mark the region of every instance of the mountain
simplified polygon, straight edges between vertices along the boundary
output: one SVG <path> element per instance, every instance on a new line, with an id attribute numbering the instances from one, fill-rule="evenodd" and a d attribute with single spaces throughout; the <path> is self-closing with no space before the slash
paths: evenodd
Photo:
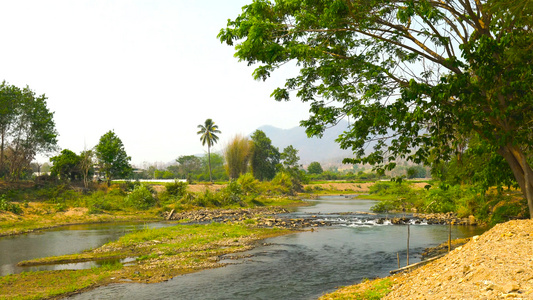
<path id="1" fill-rule="evenodd" d="M 340 145 L 334 141 L 348 128 L 348 121 L 342 121 L 335 126 L 326 130 L 322 138 L 308 138 L 303 127 L 296 127 L 289 129 L 282 129 L 267 125 L 259 127 L 258 130 L 262 130 L 271 140 L 273 146 L 278 147 L 280 152 L 285 148 L 290 145 L 299 150 L 298 154 L 300 158 L 300 164 L 307 165 L 312 162 L 316 161 L 321 163 L 323 167 L 329 165 L 341 165 L 342 159 L 346 157 L 353 157 L 352 151 L 340 149 Z"/>

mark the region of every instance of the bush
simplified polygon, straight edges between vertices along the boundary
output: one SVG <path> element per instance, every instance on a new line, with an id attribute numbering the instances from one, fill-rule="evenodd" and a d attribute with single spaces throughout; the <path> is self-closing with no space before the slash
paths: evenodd
<path id="1" fill-rule="evenodd" d="M 245 206 L 245 205 L 242 198 L 244 195 L 243 189 L 239 183 L 235 181 L 231 181 L 225 188 L 220 191 L 219 195 L 220 205 L 224 206 L 228 206 L 236 204 L 238 204 L 241 206 Z"/>
<path id="2" fill-rule="evenodd" d="M 100 213 L 107 210 L 108 211 L 120 210 L 120 207 L 123 202 L 123 196 L 114 196 L 110 195 L 103 191 L 96 191 L 88 197 L 87 201 L 87 205 L 90 214 L 95 214 Z"/>
<path id="3" fill-rule="evenodd" d="M 280 172 L 272 179 L 271 184 L 271 189 L 273 193 L 281 195 L 293 195 L 294 193 L 293 184 L 291 178 L 288 174 L 284 172 Z"/>
<path id="4" fill-rule="evenodd" d="M 16 214 L 20 214 L 22 213 L 22 209 L 21 208 L 18 204 L 14 204 L 10 202 L 7 200 L 5 195 L 1 195 L 0 198 L 0 211 L 6 211 L 11 212 Z"/>
<path id="5" fill-rule="evenodd" d="M 237 179 L 237 183 L 240 184 L 242 191 L 245 195 L 254 195 L 259 194 L 261 193 L 260 182 L 250 173 L 245 173 L 247 174 L 243 174 Z"/>
<path id="6" fill-rule="evenodd" d="M 183 197 L 187 191 L 187 186 L 189 185 L 185 182 L 174 181 L 176 182 L 166 184 L 165 187 L 168 194 L 179 198 Z"/>
<path id="7" fill-rule="evenodd" d="M 136 186 L 130 194 L 126 196 L 125 201 L 127 205 L 133 207 L 137 209 L 145 210 L 150 208 L 154 206 L 156 201 L 149 188 L 145 186 L 147 185 L 142 184 L 137 186 Z"/>

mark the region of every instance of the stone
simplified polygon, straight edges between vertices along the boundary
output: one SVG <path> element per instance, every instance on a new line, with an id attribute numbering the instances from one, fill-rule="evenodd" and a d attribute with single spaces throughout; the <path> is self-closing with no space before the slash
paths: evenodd
<path id="1" fill-rule="evenodd" d="M 508 283 L 502 287 L 502 291 L 505 293 L 509 293 L 518 291 L 520 288 L 521 287 L 517 284 L 513 282 L 509 283 Z"/>

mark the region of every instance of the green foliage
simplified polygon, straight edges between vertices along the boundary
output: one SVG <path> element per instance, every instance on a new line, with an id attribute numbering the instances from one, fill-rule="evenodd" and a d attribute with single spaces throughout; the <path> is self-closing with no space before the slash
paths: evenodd
<path id="1" fill-rule="evenodd" d="M 22 209 L 18 204 L 10 203 L 7 199 L 5 195 L 0 195 L 0 211 L 6 211 L 11 212 L 16 214 L 20 214 L 22 213 Z"/>
<path id="2" fill-rule="evenodd" d="M 375 212 L 402 211 L 409 211 L 417 206 L 415 199 L 417 199 L 417 192 L 406 183 L 388 182 L 381 182 L 381 181 L 373 184 L 369 189 L 371 195 L 376 195 L 383 199 L 375 205 L 371 207 L 371 210 Z"/>
<path id="3" fill-rule="evenodd" d="M 126 204 L 137 209 L 144 210 L 148 209 L 152 207 L 156 204 L 156 198 L 152 194 L 151 190 L 144 184 L 140 184 L 134 188 L 132 192 L 126 196 L 125 201 Z"/>
<path id="4" fill-rule="evenodd" d="M 95 149 L 96 156 L 98 159 L 100 166 L 100 171 L 105 174 L 108 184 L 110 184 L 111 180 L 115 178 L 126 178 L 130 176 L 132 171 L 132 168 L 129 162 L 131 161 L 131 157 L 127 156 L 123 143 L 117 135 L 113 131 L 109 131 L 101 137 L 99 142 Z"/>
<path id="5" fill-rule="evenodd" d="M 524 176 L 531 173 L 531 156 L 533 112 L 533 63 L 530 1 L 524 4 L 517 1 L 507 2 L 499 0 L 480 3 L 476 1 L 331 1 L 323 0 L 280 1 L 256 0 L 244 7 L 241 14 L 228 22 L 218 35 L 221 42 L 235 47 L 235 57 L 255 67 L 254 79 L 265 80 L 280 67 L 290 63 L 299 69 L 298 75 L 287 79 L 284 86 L 273 91 L 272 95 L 278 102 L 296 97 L 310 106 L 310 118 L 301 122 L 309 136 L 321 136 L 328 127 L 336 125 L 340 119 L 348 118 L 354 123 L 337 139 L 342 149 L 351 149 L 355 157 L 346 158 L 343 162 L 370 164 L 381 170 L 392 170 L 399 158 L 418 163 L 447 161 L 464 147 L 464 140 L 473 137 L 484 140 L 491 155 L 496 153 L 502 156 L 523 192 L 533 188 L 533 176 Z M 529 209 L 533 211 L 533 195 L 525 195 L 529 200 Z M 495 178 L 483 175 L 485 179 Z"/>
<path id="6" fill-rule="evenodd" d="M 224 188 L 219 192 L 219 202 L 221 206 L 231 206 L 237 204 L 241 206 L 245 206 L 244 199 L 245 194 L 244 193 L 241 184 L 235 181 L 232 181 Z"/>
<path id="7" fill-rule="evenodd" d="M 120 195 L 115 195 L 109 194 L 104 191 L 96 191 L 89 196 L 86 200 L 86 204 L 89 210 L 88 213 L 91 214 L 97 214 L 101 213 L 105 211 L 118 211 L 122 209 L 124 198 L 124 196 Z"/>
<path id="8" fill-rule="evenodd" d="M 51 176 L 55 177 L 59 176 L 60 179 L 65 180 L 71 180 L 80 179 L 82 175 L 80 165 L 81 161 L 81 157 L 76 154 L 69 149 L 62 150 L 60 155 L 49 158 L 53 165 L 51 171 Z"/>
<path id="9" fill-rule="evenodd" d="M 271 188 L 271 192 L 275 194 L 286 195 L 293 195 L 295 192 L 293 185 L 292 179 L 290 175 L 284 172 L 280 172 L 272 179 L 270 187 Z"/>
<path id="10" fill-rule="evenodd" d="M 256 130 L 251 136 L 252 142 L 252 148 L 250 162 L 252 173 L 254 177 L 261 181 L 268 180 L 272 180 L 276 175 L 277 167 L 280 162 L 280 154 L 278 149 L 272 145 L 270 138 L 268 138 L 264 132 L 260 130 Z"/>
<path id="11" fill-rule="evenodd" d="M 208 149 L 209 180 L 212 182 L 213 180 L 211 170 L 211 163 L 210 148 L 215 144 L 216 144 L 219 138 L 217 134 L 221 133 L 221 132 L 212 120 L 213 119 L 206 119 L 203 125 L 202 124 L 198 125 L 199 130 L 197 134 L 201 135 L 200 139 L 204 147 L 207 143 Z"/>
<path id="12" fill-rule="evenodd" d="M 407 173 L 407 177 L 408 179 L 419 178 L 425 178 L 427 175 L 426 169 L 422 166 L 418 166 L 420 165 L 416 166 L 413 166 L 408 168 L 406 172 Z"/>
<path id="13" fill-rule="evenodd" d="M 249 160 L 250 160 L 251 148 L 251 143 L 249 139 L 240 135 L 237 135 L 229 142 L 224 151 L 224 156 L 226 164 L 226 170 L 228 175 L 230 179 L 236 179 L 243 174 L 247 173 Z"/>
<path id="14" fill-rule="evenodd" d="M 200 158 L 194 155 L 188 155 L 184 156 L 180 156 L 176 161 L 179 165 L 179 173 L 180 177 L 178 178 L 188 178 L 188 176 L 201 172 L 202 166 L 202 162 Z"/>
<path id="15" fill-rule="evenodd" d="M 49 152 L 56 149 L 57 141 L 57 133 L 53 119 L 53 112 L 48 111 L 45 94 L 38 96 L 28 87 L 21 89 L 15 86 L 10 85 L 3 81 L 0 86 L 0 177 L 5 177 L 13 180 L 17 180 L 26 177 L 31 177 L 31 168 L 29 168 L 31 162 L 38 153 Z"/>
<path id="16" fill-rule="evenodd" d="M 318 162 L 314 162 L 310 163 L 307 169 L 308 173 L 313 174 L 319 174 L 323 173 L 323 170 L 321 164 Z"/>
<path id="17" fill-rule="evenodd" d="M 248 196 L 259 194 L 261 193 L 261 184 L 251 173 L 247 173 L 242 175 L 237 179 L 237 182 L 241 187 L 243 193 Z"/>
<path id="18" fill-rule="evenodd" d="M 180 197 L 184 196 L 187 190 L 188 183 L 184 182 L 176 181 L 172 183 L 167 183 L 165 186 L 166 192 L 171 195 L 176 197 Z"/>

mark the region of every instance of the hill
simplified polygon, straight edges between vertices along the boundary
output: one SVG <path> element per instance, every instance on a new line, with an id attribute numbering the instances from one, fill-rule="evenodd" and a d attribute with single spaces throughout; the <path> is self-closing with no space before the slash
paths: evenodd
<path id="1" fill-rule="evenodd" d="M 348 128 L 348 121 L 342 121 L 335 126 L 326 130 L 322 138 L 308 138 L 303 127 L 296 127 L 288 129 L 282 129 L 267 125 L 259 127 L 258 130 L 262 130 L 271 140 L 273 145 L 279 148 L 281 153 L 285 147 L 291 145 L 299 151 L 300 161 L 304 166 L 315 161 L 320 162 L 325 168 L 329 165 L 340 165 L 343 158 L 352 156 L 351 151 L 340 149 L 340 145 L 334 141 Z"/>

